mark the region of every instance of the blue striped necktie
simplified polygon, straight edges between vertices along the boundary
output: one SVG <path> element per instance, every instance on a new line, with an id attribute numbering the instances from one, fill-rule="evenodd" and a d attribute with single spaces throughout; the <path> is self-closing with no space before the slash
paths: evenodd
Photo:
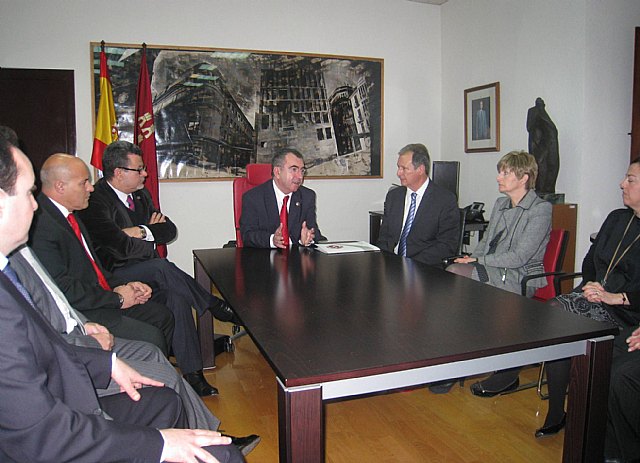
<path id="1" fill-rule="evenodd" d="M 409 211 L 401 235 L 399 243 L 398 251 L 398 255 L 406 256 L 407 238 L 412 226 L 414 220 L 416 208 L 416 203 L 417 193 L 413 192 L 411 194 L 411 201 Z"/>
<path id="2" fill-rule="evenodd" d="M 30 304 L 34 308 L 34 303 L 30 295 L 27 290 L 20 281 L 18 276 L 15 272 L 10 266 L 8 262 L 3 271 L 5 275 L 14 285 L 22 295 Z"/>

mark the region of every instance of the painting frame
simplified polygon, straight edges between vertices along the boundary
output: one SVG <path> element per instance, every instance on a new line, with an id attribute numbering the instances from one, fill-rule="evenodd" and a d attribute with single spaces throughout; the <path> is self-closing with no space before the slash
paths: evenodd
<path id="1" fill-rule="evenodd" d="M 337 55 L 204 47 L 154 45 L 146 44 L 146 52 L 154 105 L 154 119 L 160 181 L 198 181 L 231 180 L 245 175 L 246 163 L 268 162 L 278 149 L 286 147 L 297 148 L 304 156 L 309 179 L 383 178 L 383 155 L 384 59 Z M 108 61 L 120 139 L 132 141 L 136 93 L 142 44 L 104 43 Z M 93 114 L 95 115 L 99 99 L 99 64 L 100 42 L 90 42 Z"/>
<path id="2" fill-rule="evenodd" d="M 500 150 L 500 82 L 495 82 L 489 84 L 471 88 L 464 90 L 464 133 L 465 153 L 484 152 L 494 152 Z"/>

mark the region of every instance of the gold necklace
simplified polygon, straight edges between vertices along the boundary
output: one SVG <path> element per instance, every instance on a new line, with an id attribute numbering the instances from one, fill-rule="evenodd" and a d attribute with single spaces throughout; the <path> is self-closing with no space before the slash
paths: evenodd
<path id="1" fill-rule="evenodd" d="M 618 252 L 623 241 L 627 233 L 634 218 L 634 214 L 632 214 L 630 219 L 626 227 L 622 237 L 617 246 L 613 256 L 609 264 L 608 268 L 602 281 L 603 288 L 606 285 L 607 279 L 610 273 L 618 264 L 626 254 L 629 250 L 640 238 L 640 231 L 635 238 L 625 249 L 617 260 L 615 260 Z"/>

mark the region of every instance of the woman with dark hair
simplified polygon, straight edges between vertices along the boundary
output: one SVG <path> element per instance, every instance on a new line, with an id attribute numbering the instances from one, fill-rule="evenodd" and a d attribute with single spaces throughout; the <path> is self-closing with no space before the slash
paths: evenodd
<path id="1" fill-rule="evenodd" d="M 567 311 L 585 316 L 597 320 L 615 324 L 624 332 L 628 332 L 640 322 L 640 158 L 636 158 L 630 165 L 620 187 L 625 208 L 612 211 L 605 220 L 596 238 L 583 261 L 582 268 L 582 282 L 573 292 L 553 299 L 550 303 Z M 555 434 L 565 426 L 564 400 L 569 379 L 570 359 L 563 359 L 547 363 L 547 374 L 549 393 L 549 410 L 543 427 L 535 432 L 536 437 L 543 437 Z M 623 336 L 617 336 L 615 341 L 614 356 L 627 350 Z"/>

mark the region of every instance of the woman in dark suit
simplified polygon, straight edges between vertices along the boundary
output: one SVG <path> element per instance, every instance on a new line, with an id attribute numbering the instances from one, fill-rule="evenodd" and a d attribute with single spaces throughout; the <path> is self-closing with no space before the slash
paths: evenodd
<path id="1" fill-rule="evenodd" d="M 595 240 L 583 261 L 582 268 L 583 281 L 573 292 L 553 299 L 550 303 L 567 311 L 605 322 L 616 324 L 623 332 L 627 332 L 640 323 L 640 158 L 636 158 L 630 165 L 620 187 L 625 208 L 612 211 L 605 220 Z M 549 410 L 543 427 L 536 431 L 536 437 L 543 437 L 555 434 L 565 426 L 564 400 L 569 378 L 570 359 L 564 359 L 547 363 L 547 373 L 549 392 Z M 626 351 L 623 336 L 618 336 L 614 342 L 614 357 L 618 353 Z"/>

